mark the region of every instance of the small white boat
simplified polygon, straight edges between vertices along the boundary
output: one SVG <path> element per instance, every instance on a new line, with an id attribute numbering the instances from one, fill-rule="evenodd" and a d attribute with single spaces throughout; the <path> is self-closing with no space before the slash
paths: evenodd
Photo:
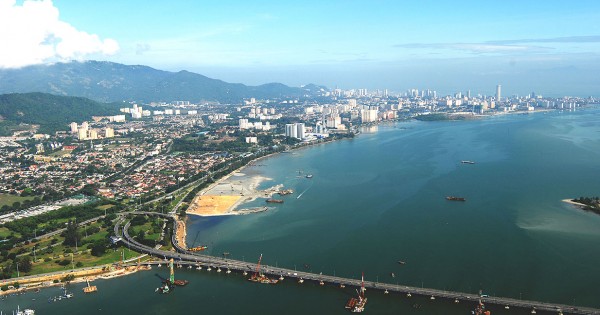
<path id="1" fill-rule="evenodd" d="M 226 273 L 229 274 L 231 273 L 231 270 L 229 269 L 227 269 Z"/>
<path id="2" fill-rule="evenodd" d="M 510 310 L 510 308 L 507 304 L 504 308 L 508 310 L 509 308 Z"/>
<path id="3" fill-rule="evenodd" d="M 298 283 L 302 284 L 304 281 L 301 277 L 298 281 Z"/>
<path id="4" fill-rule="evenodd" d="M 213 269 L 209 266 L 207 269 L 207 271 L 211 271 Z"/>
<path id="5" fill-rule="evenodd" d="M 412 296 L 411 293 L 407 293 L 406 295 L 407 297 L 411 297 Z"/>
<path id="6" fill-rule="evenodd" d="M 389 294 L 389 291 L 386 289 L 384 292 L 384 294 Z"/>
<path id="7" fill-rule="evenodd" d="M 430 300 L 435 300 L 435 298 L 436 297 L 432 296 L 431 295 Z"/>
<path id="8" fill-rule="evenodd" d="M 281 281 L 285 280 L 284 279 L 283 275 L 280 275 L 279 280 Z"/>
<path id="9" fill-rule="evenodd" d="M 222 271 L 221 268 L 217 268 L 217 272 L 221 273 L 220 272 Z"/>
<path id="10" fill-rule="evenodd" d="M 248 274 L 245 270 L 243 273 L 244 276 L 247 276 Z"/>
<path id="11" fill-rule="evenodd" d="M 199 264 L 196 269 L 198 270 L 202 270 L 202 268 Z"/>
<path id="12" fill-rule="evenodd" d="M 459 303 L 460 302 L 457 298 L 456 300 L 455 298 L 454 303 Z"/>

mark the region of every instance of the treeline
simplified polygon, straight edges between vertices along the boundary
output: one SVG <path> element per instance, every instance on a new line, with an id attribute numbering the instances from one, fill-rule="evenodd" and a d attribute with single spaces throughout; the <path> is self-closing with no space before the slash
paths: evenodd
<path id="1" fill-rule="evenodd" d="M 586 205 L 582 209 L 590 211 L 600 214 L 600 197 L 581 197 L 577 199 L 572 199 L 572 201 Z"/>

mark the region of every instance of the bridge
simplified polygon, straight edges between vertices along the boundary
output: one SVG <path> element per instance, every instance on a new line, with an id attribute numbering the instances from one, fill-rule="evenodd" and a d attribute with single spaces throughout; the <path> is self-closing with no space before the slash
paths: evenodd
<path id="1" fill-rule="evenodd" d="M 475 294 L 393 284 L 369 281 L 365 281 L 364 286 L 368 288 L 385 292 L 402 294 L 408 297 L 415 295 L 429 297 L 433 299 L 440 298 L 461 302 L 468 302 L 477 303 L 480 299 L 483 303 L 505 307 L 511 307 L 541 311 L 553 312 L 557 314 L 591 314 L 600 315 L 600 309 L 533 301 L 499 297 L 485 297 Z M 232 272 L 251 273 L 256 271 L 257 264 L 230 259 L 216 257 L 189 252 L 183 247 L 179 245 L 175 237 L 175 230 L 172 237 L 172 243 L 177 252 L 165 251 L 143 245 L 133 239 L 128 232 L 130 223 L 128 221 L 121 230 L 120 225 L 126 220 L 121 216 L 116 223 L 114 229 L 115 235 L 122 237 L 125 244 L 137 251 L 168 260 L 172 258 L 177 261 L 177 265 L 185 265 L 189 267 L 203 267 Z M 312 273 L 265 265 L 260 265 L 260 272 L 273 277 L 294 278 L 300 282 L 309 281 L 326 284 L 361 287 L 361 280 Z M 149 212 L 133 212 L 128 214 L 155 215 L 170 219 L 175 219 L 173 215 Z M 177 223 L 173 227 L 177 229 Z"/>

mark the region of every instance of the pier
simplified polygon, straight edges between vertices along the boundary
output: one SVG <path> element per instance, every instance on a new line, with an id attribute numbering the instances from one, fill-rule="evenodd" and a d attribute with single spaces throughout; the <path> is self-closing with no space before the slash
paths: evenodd
<path id="1" fill-rule="evenodd" d="M 558 314 L 593 314 L 600 315 L 600 309 L 534 301 L 500 297 L 483 297 L 477 294 L 401 285 L 369 281 L 365 281 L 365 287 L 369 289 L 401 294 L 408 297 L 414 295 L 447 299 L 451 301 L 469 302 L 475 304 L 480 300 L 484 303 L 505 307 L 526 309 L 550 312 Z M 241 273 L 245 272 L 250 273 L 255 272 L 258 264 L 198 254 L 190 252 L 178 244 L 173 233 L 172 244 L 178 252 L 164 251 L 143 245 L 132 239 L 128 233 L 129 221 L 120 229 L 121 224 L 125 221 L 125 217 L 120 217 L 114 227 L 115 235 L 123 237 L 122 241 L 128 246 L 138 251 L 157 257 L 161 257 L 165 260 L 153 264 L 165 263 L 169 259 L 173 258 L 178 265 L 187 266 L 219 268 Z M 322 282 L 327 284 L 361 287 L 361 280 L 293 270 L 265 265 L 260 265 L 260 272 L 276 278 L 280 277 L 296 279 L 318 283 Z M 172 215 L 149 212 L 136 212 L 129 214 L 150 215 L 156 215 L 167 218 L 173 219 Z"/>

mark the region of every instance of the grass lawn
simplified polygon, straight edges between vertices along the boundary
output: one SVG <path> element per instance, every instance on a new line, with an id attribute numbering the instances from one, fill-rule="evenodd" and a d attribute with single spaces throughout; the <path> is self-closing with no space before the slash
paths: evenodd
<path id="1" fill-rule="evenodd" d="M 8 194 L 0 194 L 0 208 L 4 205 L 12 206 L 14 202 L 18 202 L 22 203 L 25 200 L 30 200 L 34 199 L 35 196 L 20 197 L 20 196 Z"/>
<path id="2" fill-rule="evenodd" d="M 11 233 L 15 233 L 5 227 L 0 227 L 0 239 L 4 239 L 8 237 Z M 16 232 L 15 235 L 17 235 Z"/>

